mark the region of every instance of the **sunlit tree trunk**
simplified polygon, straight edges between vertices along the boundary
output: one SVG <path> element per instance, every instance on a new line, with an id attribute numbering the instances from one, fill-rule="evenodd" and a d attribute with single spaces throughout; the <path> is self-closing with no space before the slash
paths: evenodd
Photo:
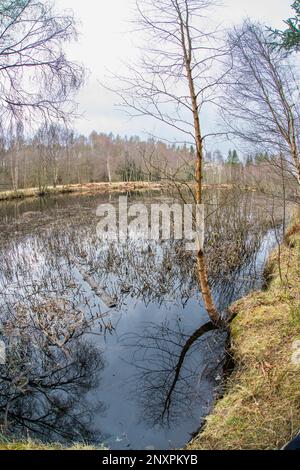
<path id="1" fill-rule="evenodd" d="M 202 191 L 203 169 L 204 152 L 203 151 L 203 142 L 201 134 L 199 111 L 191 65 L 192 57 L 192 43 L 190 35 L 188 22 L 184 20 L 178 5 L 178 13 L 180 25 L 181 39 L 183 50 L 184 62 L 187 75 L 190 95 L 192 106 L 196 147 L 195 178 L 195 197 L 196 203 L 200 205 L 203 204 Z M 207 268 L 204 255 L 203 248 L 199 246 L 197 253 L 197 270 L 200 287 L 205 307 L 211 319 L 214 323 L 218 323 L 220 320 L 220 316 L 215 306 L 208 280 Z"/>

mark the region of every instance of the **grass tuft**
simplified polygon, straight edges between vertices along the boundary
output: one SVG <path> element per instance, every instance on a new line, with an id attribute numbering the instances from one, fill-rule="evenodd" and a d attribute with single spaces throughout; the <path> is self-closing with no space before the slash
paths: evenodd
<path id="1" fill-rule="evenodd" d="M 4 450 L 31 451 L 40 450 L 44 451 L 63 450 L 100 450 L 107 450 L 103 444 L 97 447 L 90 446 L 83 443 L 74 443 L 68 447 L 62 446 L 64 445 L 58 443 L 48 444 L 37 441 L 34 441 L 30 439 L 18 441 L 14 440 L 10 440 L 6 437 L 0 434 L 0 450 Z"/>

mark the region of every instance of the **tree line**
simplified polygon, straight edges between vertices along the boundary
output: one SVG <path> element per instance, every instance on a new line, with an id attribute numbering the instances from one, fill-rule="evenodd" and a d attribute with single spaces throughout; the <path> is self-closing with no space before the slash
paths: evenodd
<path id="1" fill-rule="evenodd" d="M 11 190 L 16 191 L 27 188 L 38 188 L 41 194 L 45 193 L 49 187 L 66 186 L 74 184 L 85 184 L 101 182 L 131 182 L 140 181 L 157 182 L 162 181 L 169 176 L 176 174 L 177 181 L 194 182 L 194 170 L 195 150 L 194 146 L 170 144 L 150 138 L 146 141 L 141 140 L 140 136 L 124 137 L 117 135 L 93 132 L 89 136 L 79 135 L 73 130 L 63 126 L 53 124 L 40 128 L 32 138 L 26 138 L 21 123 L 16 128 L 13 136 L 2 137 L 0 141 L 0 190 L 4 191 Z M 254 167 L 260 167 L 260 171 L 264 173 L 264 165 L 269 161 L 270 157 L 268 153 L 258 153 L 244 157 L 239 154 L 236 149 L 230 149 L 227 155 L 217 150 L 205 152 L 204 178 L 206 183 L 219 184 L 248 179 Z"/>
<path id="2" fill-rule="evenodd" d="M 115 88 L 125 107 L 134 114 L 149 116 L 183 134 L 183 144 L 168 144 L 153 138 L 143 142 L 137 137 L 126 138 L 94 132 L 87 136 L 78 135 L 71 129 L 76 107 L 74 96 L 85 80 L 84 68 L 67 57 L 64 51 L 65 44 L 77 38 L 77 25 L 72 13 L 58 13 L 51 2 L 39 0 L 3 0 L 0 7 L 0 190 L 37 187 L 42 191 L 48 186 L 79 184 L 101 181 L 156 181 L 166 178 L 198 182 L 203 179 L 226 182 L 232 174 L 224 163 L 237 167 L 249 167 L 268 162 L 273 173 L 279 173 L 300 182 L 299 131 L 299 100 L 298 71 L 293 62 L 293 55 L 299 48 L 299 0 L 293 3 L 295 16 L 285 21 L 286 29 L 273 31 L 265 25 L 247 20 L 226 33 L 219 34 L 213 24 L 212 2 L 208 0 L 165 0 L 161 3 L 151 0 L 137 4 L 140 25 L 144 27 L 146 46 L 140 64 L 131 64 L 128 76 L 117 78 L 122 87 Z M 234 148 L 226 157 L 218 150 L 210 151 L 211 143 L 217 136 L 235 143 L 243 149 L 241 157 Z M 206 117 L 207 107 L 216 107 L 220 122 L 217 129 L 205 136 L 201 123 Z M 212 23 L 201 29 L 202 13 L 212 18 Z M 161 40 L 161 49 L 149 48 L 149 41 Z M 166 29 L 156 27 L 156 15 L 162 19 Z M 203 169 L 198 165 L 197 176 L 193 168 L 203 161 Z"/>

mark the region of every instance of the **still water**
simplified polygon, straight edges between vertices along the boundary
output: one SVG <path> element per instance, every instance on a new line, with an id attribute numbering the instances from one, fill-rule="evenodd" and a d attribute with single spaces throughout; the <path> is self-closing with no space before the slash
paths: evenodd
<path id="1" fill-rule="evenodd" d="M 96 237 L 96 208 L 102 202 L 119 203 L 117 195 L 71 196 L 13 202 L 0 205 L 0 339 L 6 344 L 6 363 L 0 366 L 0 428 L 3 435 L 65 443 L 82 442 L 105 445 L 113 449 L 165 449 L 182 447 L 198 429 L 221 389 L 226 332 L 213 329 L 202 303 L 196 275 L 194 254 L 186 251 L 183 242 L 171 240 L 139 245 L 131 241 L 121 246 L 105 244 Z M 217 307 L 223 312 L 235 300 L 262 285 L 262 273 L 266 259 L 275 242 L 274 231 L 267 216 L 271 202 L 254 195 L 228 192 L 207 195 L 206 232 L 206 251 L 210 282 Z M 129 202 L 171 202 L 171 196 L 144 193 L 129 195 Z M 275 217 L 280 226 L 280 210 Z"/>

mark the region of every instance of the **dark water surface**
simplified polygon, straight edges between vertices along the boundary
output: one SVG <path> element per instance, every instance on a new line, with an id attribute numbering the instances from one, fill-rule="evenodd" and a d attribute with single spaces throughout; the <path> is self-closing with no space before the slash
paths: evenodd
<path id="1" fill-rule="evenodd" d="M 118 203 L 118 194 L 111 196 L 64 196 L 55 198 L 18 201 L 0 205 L 0 308 L 0 339 L 6 344 L 6 363 L 0 366 L 0 427 L 3 433 L 15 437 L 26 436 L 47 441 L 103 443 L 113 449 L 165 449 L 183 446 L 198 428 L 210 409 L 221 383 L 226 332 L 212 329 L 199 293 L 194 254 L 186 251 L 180 241 L 155 242 L 140 244 L 130 241 L 122 246 L 110 246 L 98 240 L 96 233 L 96 207 L 103 202 Z M 269 202 L 252 194 L 230 193 L 208 196 L 206 252 L 211 285 L 218 308 L 224 310 L 235 300 L 253 289 L 261 287 L 263 266 L 275 240 L 264 210 Z M 164 195 L 129 194 L 129 202 L 170 201 Z"/>

